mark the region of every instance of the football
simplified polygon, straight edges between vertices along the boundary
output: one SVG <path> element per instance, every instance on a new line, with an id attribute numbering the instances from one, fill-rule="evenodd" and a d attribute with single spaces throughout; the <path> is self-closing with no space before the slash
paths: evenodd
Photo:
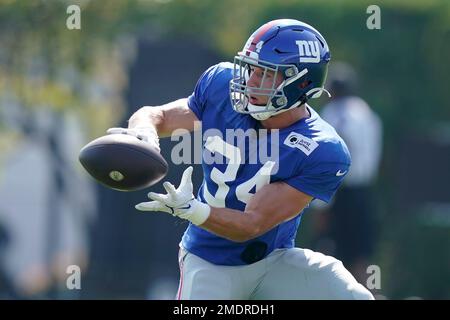
<path id="1" fill-rule="evenodd" d="M 82 148 L 79 154 L 79 161 L 87 172 L 95 179 L 102 184 L 112 189 L 120 191 L 134 191 L 149 187 L 155 184 L 167 175 L 168 165 L 166 161 L 154 147 L 148 143 L 139 139 L 135 136 L 124 134 L 110 134 L 98 138 L 92 141 Z"/>

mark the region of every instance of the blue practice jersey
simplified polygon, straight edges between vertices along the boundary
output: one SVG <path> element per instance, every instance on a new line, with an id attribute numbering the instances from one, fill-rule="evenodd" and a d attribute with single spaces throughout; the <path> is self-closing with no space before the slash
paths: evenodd
<path id="1" fill-rule="evenodd" d="M 327 202 L 331 199 L 350 167 L 350 155 L 345 143 L 331 126 L 322 119 L 311 107 L 307 106 L 310 116 L 276 132 L 265 132 L 259 122 L 247 114 L 242 114 L 233 110 L 229 95 L 229 85 L 233 71 L 233 63 L 221 63 L 209 68 L 200 78 L 193 93 L 188 99 L 188 105 L 202 123 L 202 130 L 204 142 L 202 163 L 204 178 L 197 199 L 214 207 L 223 207 L 243 211 L 251 196 L 267 183 L 282 181 L 304 193 Z M 182 239 L 182 244 L 187 250 L 212 263 L 222 265 L 244 265 L 263 258 L 276 248 L 293 248 L 302 211 L 297 216 L 288 221 L 282 223 L 255 239 L 239 243 L 223 238 L 192 224 L 189 225 Z"/>

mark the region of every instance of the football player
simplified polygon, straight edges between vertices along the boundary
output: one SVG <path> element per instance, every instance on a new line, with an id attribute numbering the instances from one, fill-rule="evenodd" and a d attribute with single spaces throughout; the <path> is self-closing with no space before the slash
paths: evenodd
<path id="1" fill-rule="evenodd" d="M 168 136 L 176 129 L 182 128 L 192 131 L 196 121 L 201 121 L 203 132 L 213 128 L 223 134 L 205 137 L 203 156 L 220 153 L 225 160 L 220 163 L 202 163 L 204 180 L 196 198 L 191 181 L 192 166 L 185 171 L 178 188 L 166 181 L 163 185 L 167 194 L 148 193 L 151 201 L 136 205 L 137 210 L 165 212 L 191 222 L 181 239 L 179 255 L 180 279 L 177 299 L 373 299 L 372 294 L 354 279 L 339 260 L 307 249 L 295 248 L 294 243 L 302 214 L 313 199 L 330 200 L 349 170 L 351 159 L 346 145 L 331 126 L 327 123 L 307 104 L 308 100 L 321 96 L 331 54 L 324 38 L 314 27 L 296 20 L 282 19 L 269 22 L 257 29 L 234 59 L 234 63 L 220 63 L 209 68 L 199 79 L 192 94 L 187 98 L 156 107 L 143 107 L 130 117 L 128 129 L 117 128 L 108 131 L 137 135 L 158 147 L 158 137 Z M 278 148 L 279 154 L 277 160 L 249 162 L 251 150 L 242 150 L 232 142 L 223 139 L 227 130 L 267 129 L 268 135 L 255 135 L 249 138 L 260 148 Z M 276 130 L 278 139 L 274 142 L 270 137 Z"/>

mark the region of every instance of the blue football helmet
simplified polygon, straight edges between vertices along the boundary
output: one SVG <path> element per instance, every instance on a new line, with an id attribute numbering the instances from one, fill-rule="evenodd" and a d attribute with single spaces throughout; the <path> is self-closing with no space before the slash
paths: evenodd
<path id="1" fill-rule="evenodd" d="M 330 53 L 327 43 L 321 34 L 311 26 L 298 20 L 282 19 L 268 22 L 256 30 L 247 41 L 242 51 L 238 52 L 234 59 L 234 74 L 229 86 L 231 103 L 235 111 L 250 114 L 258 120 L 263 120 L 280 113 L 299 106 L 311 99 L 320 97 L 323 91 L 327 91 L 323 88 L 327 73 L 328 64 L 330 60 Z M 260 88 L 247 86 L 252 71 L 256 66 L 264 71 Z M 271 88 L 263 87 L 263 83 L 269 71 L 274 74 L 273 79 L 279 78 L 278 74 L 282 75 L 282 82 L 278 86 L 274 80 Z M 268 100 L 267 104 L 262 106 L 250 104 L 250 95 L 267 96 Z"/>

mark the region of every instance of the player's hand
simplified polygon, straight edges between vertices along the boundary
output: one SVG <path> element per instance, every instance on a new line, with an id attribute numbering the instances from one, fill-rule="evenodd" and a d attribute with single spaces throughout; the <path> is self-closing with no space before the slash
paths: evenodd
<path id="1" fill-rule="evenodd" d="M 145 127 L 127 128 L 115 127 L 107 130 L 108 135 L 109 134 L 126 134 L 134 136 L 141 140 L 142 140 L 149 143 L 154 147 L 160 152 L 159 139 L 156 130 L 152 127 Z"/>
<path id="2" fill-rule="evenodd" d="M 168 194 L 159 194 L 151 192 L 147 196 L 154 201 L 140 203 L 135 206 L 136 209 L 142 211 L 159 211 L 166 212 L 173 215 L 190 221 L 196 225 L 201 225 L 206 221 L 210 213 L 210 206 L 195 199 L 193 193 L 193 186 L 191 177 L 194 167 L 190 166 L 183 173 L 180 185 L 177 189 L 169 182 L 164 182 L 163 185 Z"/>

